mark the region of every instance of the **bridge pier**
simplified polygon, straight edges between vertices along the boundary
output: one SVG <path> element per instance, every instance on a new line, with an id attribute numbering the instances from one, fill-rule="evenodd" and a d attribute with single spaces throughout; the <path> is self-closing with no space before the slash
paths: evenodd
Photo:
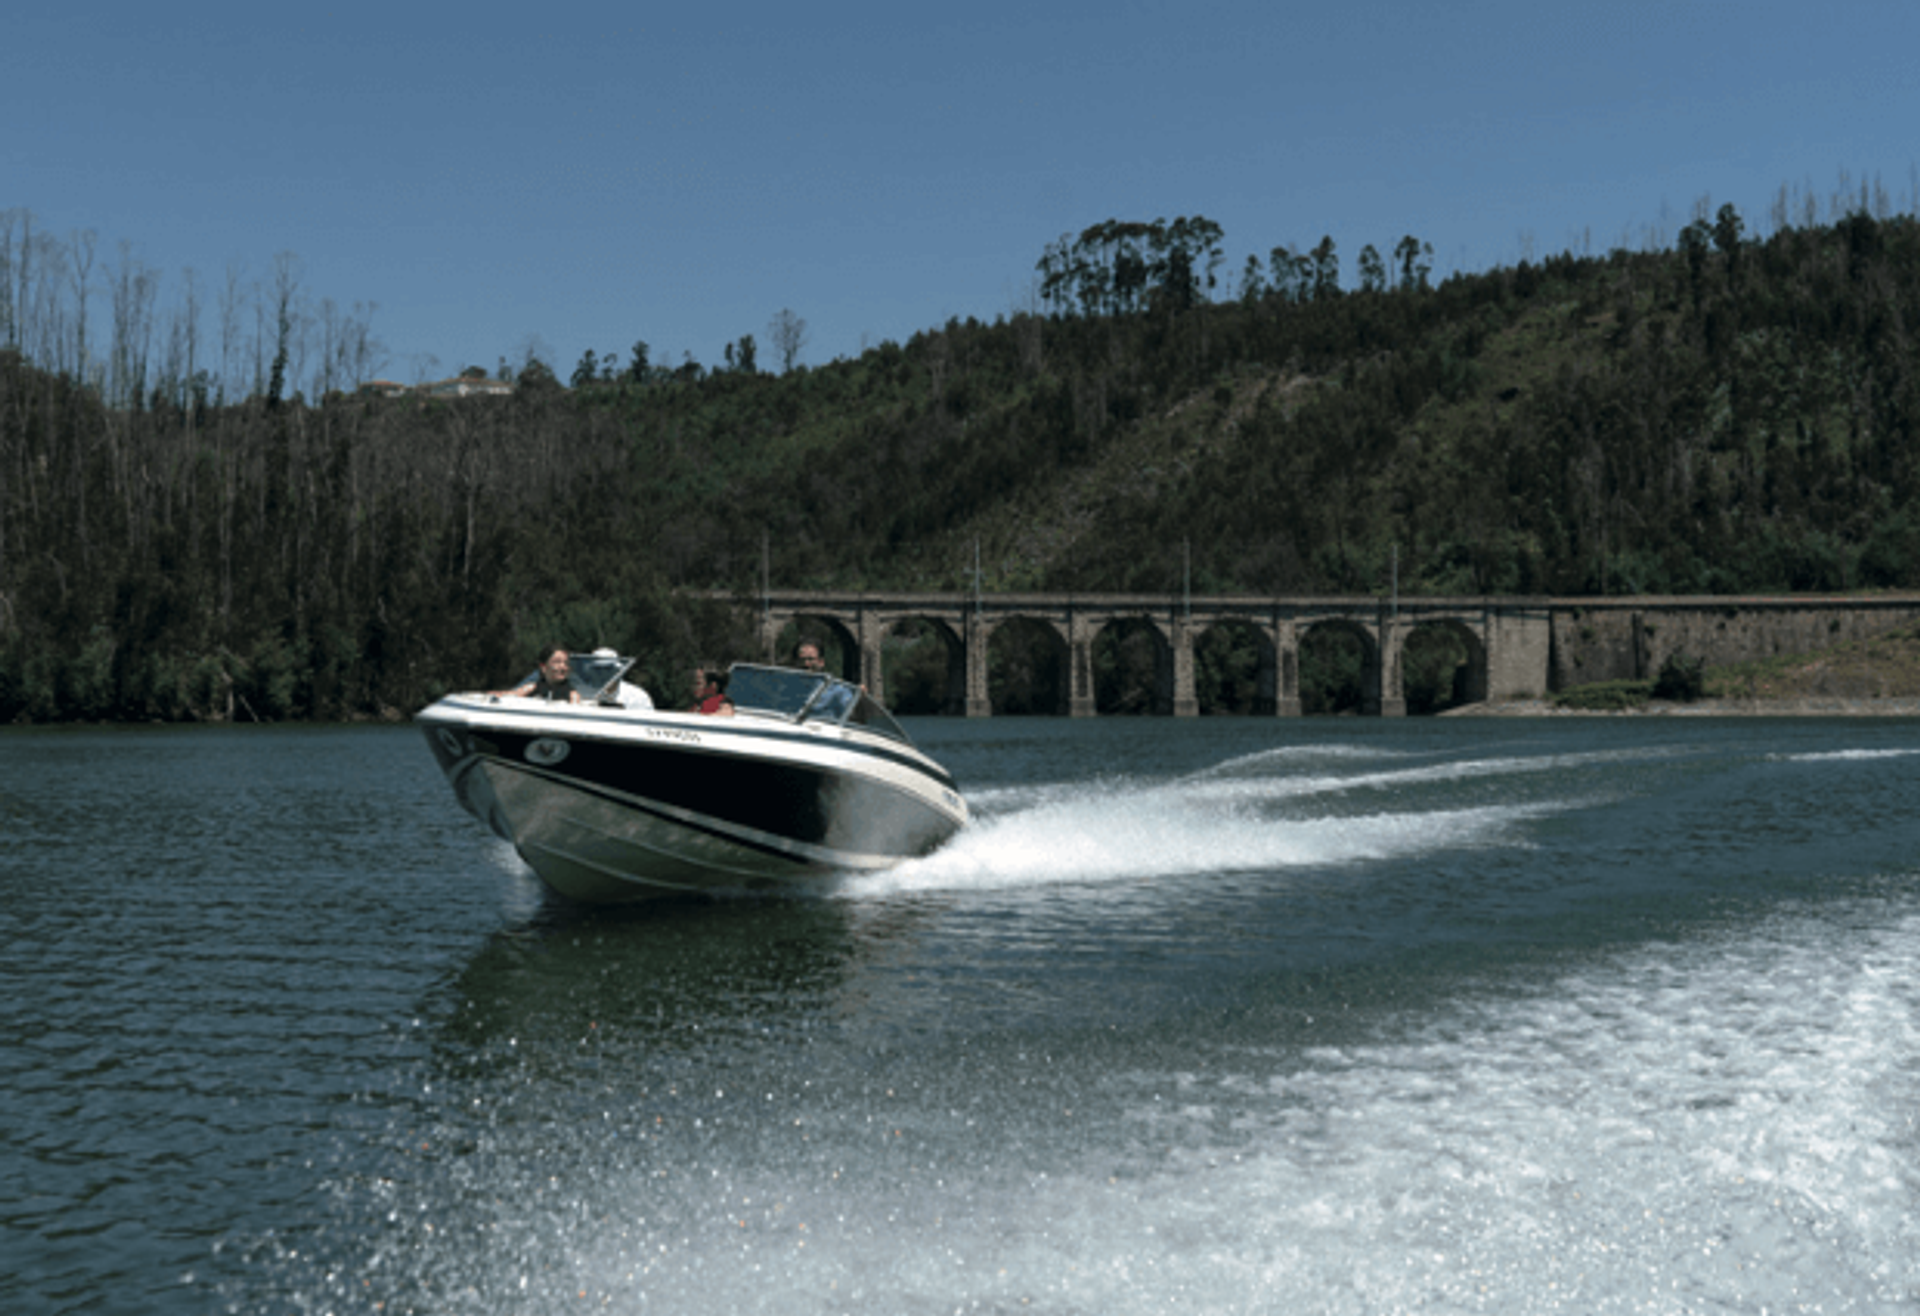
<path id="1" fill-rule="evenodd" d="M 964 712 L 967 717 L 986 717 L 991 715 L 988 674 L 990 632 L 981 614 L 977 610 L 966 613 L 964 622 L 965 686 Z"/>
<path id="2" fill-rule="evenodd" d="M 884 670 L 882 651 L 887 625 L 877 614 L 863 610 L 858 619 L 858 641 L 860 664 L 860 683 L 874 699 L 885 705 Z"/>
<path id="3" fill-rule="evenodd" d="M 1301 717 L 1303 709 L 1299 686 L 1298 629 L 1292 618 L 1276 618 L 1267 633 L 1272 649 L 1275 683 L 1273 713 L 1279 717 Z"/>
<path id="4" fill-rule="evenodd" d="M 1403 696 L 1402 659 L 1407 626 L 1383 607 L 1376 623 L 1377 644 L 1374 653 L 1373 669 L 1369 674 L 1368 707 L 1362 710 L 1376 716 L 1403 718 L 1406 714 L 1406 702 Z"/>
<path id="5" fill-rule="evenodd" d="M 1091 717 L 1097 714 L 1092 652 L 1096 629 L 1085 613 L 1069 611 L 1067 636 L 1070 680 L 1068 714 L 1072 717 Z"/>
<path id="6" fill-rule="evenodd" d="M 1198 717 L 1199 709 L 1195 686 L 1193 645 L 1195 633 L 1187 617 L 1175 617 L 1172 623 L 1172 714 L 1177 717 Z"/>

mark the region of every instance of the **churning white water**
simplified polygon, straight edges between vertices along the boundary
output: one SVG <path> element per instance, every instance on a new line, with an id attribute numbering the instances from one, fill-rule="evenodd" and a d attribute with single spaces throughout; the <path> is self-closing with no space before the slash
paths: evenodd
<path id="1" fill-rule="evenodd" d="M 1740 935 L 1613 957 L 1523 999 L 1474 1001 L 1438 1012 L 1400 1038 L 1275 1054 L 1256 1047 L 1197 1055 L 1191 1068 L 1090 1077 L 1133 1093 L 1117 1123 L 1062 1163 L 1024 1166 L 987 1122 L 966 1129 L 923 1090 L 868 1094 L 861 1138 L 812 1103 L 798 1075 L 742 1117 L 762 1126 L 741 1140 L 650 1122 L 614 1088 L 601 1118 L 626 1136 L 595 1133 L 584 1148 L 553 1126 L 504 1134 L 469 1165 L 393 1208 L 398 1252 L 372 1261 L 371 1274 L 431 1267 L 446 1309 L 562 1311 L 1536 1312 L 1911 1311 L 1920 1297 L 1920 1063 L 1920 912 L 1867 906 L 1820 918 L 1785 917 Z M 1008 1078 L 954 1073 L 953 1089 Z M 1061 1107 L 1058 1132 L 1072 1142 L 1076 1111 Z M 814 1122 L 833 1126 L 822 1146 L 809 1140 Z"/>

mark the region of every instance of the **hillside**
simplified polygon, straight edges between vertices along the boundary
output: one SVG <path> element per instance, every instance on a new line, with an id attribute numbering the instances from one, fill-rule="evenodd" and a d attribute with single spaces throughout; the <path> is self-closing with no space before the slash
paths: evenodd
<path id="1" fill-rule="evenodd" d="M 1912 351 L 1918 243 L 1912 223 L 1862 220 L 1848 227 L 1783 234 L 1730 260 L 1622 253 L 1316 302 L 1264 297 L 1120 319 L 1079 316 L 954 325 L 826 370 L 728 385 L 664 405 L 612 389 L 603 400 L 665 464 L 656 504 L 686 539 L 670 565 L 677 579 L 756 583 L 764 532 L 775 584 L 958 585 L 981 544 L 986 588 L 1173 589 L 1190 555 L 1196 589 L 1353 592 L 1385 588 L 1394 557 L 1409 592 L 1679 593 L 1872 587 L 1909 583 L 1920 549 Z"/>
<path id="2" fill-rule="evenodd" d="M 1217 228 L 1099 225 L 1043 256 L 1045 313 L 950 324 L 813 370 L 638 368 L 561 387 L 549 369 L 529 366 L 506 398 L 278 397 L 277 388 L 229 405 L 171 379 L 110 407 L 95 388 L 0 350 L 0 717 L 348 716 L 416 706 L 446 687 L 513 670 L 548 636 L 637 651 L 659 685 L 704 652 L 741 652 L 750 639 L 724 611 L 690 605 L 678 590 L 799 586 L 959 589 L 996 589 L 1328 593 L 1740 593 L 1920 586 L 1920 352 L 1920 226 L 1910 216 L 1853 215 L 1752 240 L 1731 208 L 1686 228 L 1675 251 L 1558 256 L 1431 285 L 1411 238 L 1392 273 L 1362 252 L 1362 287 L 1342 290 L 1331 245 L 1250 263 L 1233 298 L 1216 289 Z"/>

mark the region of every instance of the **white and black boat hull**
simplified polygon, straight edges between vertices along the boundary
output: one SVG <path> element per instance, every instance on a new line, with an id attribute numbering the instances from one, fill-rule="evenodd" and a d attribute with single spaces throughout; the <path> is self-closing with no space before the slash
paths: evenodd
<path id="1" fill-rule="evenodd" d="M 838 873 L 883 869 L 936 848 L 966 822 L 966 807 L 946 772 L 912 747 L 840 727 L 797 725 L 771 719 L 625 712 L 454 695 L 418 715 L 431 747 L 464 807 L 509 841 L 545 884 L 569 899 L 598 904 L 678 893 L 745 891 L 816 881 Z"/>

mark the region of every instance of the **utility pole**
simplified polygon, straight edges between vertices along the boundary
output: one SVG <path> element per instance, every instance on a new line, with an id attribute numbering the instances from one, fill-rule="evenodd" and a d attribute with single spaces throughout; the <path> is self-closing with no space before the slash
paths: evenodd
<path id="1" fill-rule="evenodd" d="M 1183 621 L 1190 625 L 1192 613 L 1191 604 L 1191 537 L 1183 538 Z"/>

